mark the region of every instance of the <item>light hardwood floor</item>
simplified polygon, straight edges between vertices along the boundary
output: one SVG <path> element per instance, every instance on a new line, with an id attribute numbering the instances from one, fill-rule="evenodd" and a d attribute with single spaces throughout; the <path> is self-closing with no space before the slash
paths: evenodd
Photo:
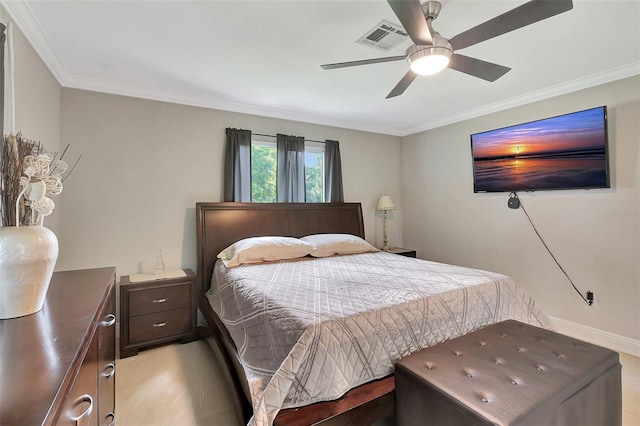
<path id="1" fill-rule="evenodd" d="M 213 361 L 213 352 L 205 341 L 199 340 L 185 345 L 179 343 L 139 352 L 137 356 L 117 360 L 116 393 L 116 426 L 145 426 L 150 425 L 191 426 L 240 426 L 241 422 L 235 416 L 230 399 L 220 375 L 220 366 Z M 640 358 L 621 353 L 623 392 L 623 426 L 640 426 Z"/>

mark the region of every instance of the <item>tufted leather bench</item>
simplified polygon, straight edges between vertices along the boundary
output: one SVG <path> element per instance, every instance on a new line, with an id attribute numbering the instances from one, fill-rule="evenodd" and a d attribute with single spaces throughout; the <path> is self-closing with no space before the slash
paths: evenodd
<path id="1" fill-rule="evenodd" d="M 400 360 L 396 365 L 396 405 L 398 426 L 419 425 L 515 425 L 620 426 L 622 421 L 621 370 L 618 353 L 547 330 L 512 320 L 507 320 L 423 350 Z"/>

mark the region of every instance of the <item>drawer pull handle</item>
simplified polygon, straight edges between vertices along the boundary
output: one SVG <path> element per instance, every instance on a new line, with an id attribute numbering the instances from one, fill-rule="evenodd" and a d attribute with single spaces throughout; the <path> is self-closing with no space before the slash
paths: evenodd
<path id="1" fill-rule="evenodd" d="M 108 426 L 114 426 L 115 424 L 115 414 L 112 412 L 108 412 L 110 413 L 106 414 L 105 419 L 105 420 L 109 421 Z"/>
<path id="2" fill-rule="evenodd" d="M 106 378 L 110 378 L 114 376 L 115 372 L 115 366 L 113 363 L 109 363 L 105 368 L 102 374 L 103 377 Z"/>
<path id="3" fill-rule="evenodd" d="M 166 298 L 162 298 L 160 299 L 156 299 L 152 300 L 152 303 L 163 303 L 167 301 L 167 299 Z"/>
<path id="4" fill-rule="evenodd" d="M 161 322 L 159 323 L 154 323 L 151 325 L 155 328 L 159 327 L 163 327 L 166 326 L 167 323 L 165 322 Z"/>
<path id="5" fill-rule="evenodd" d="M 109 327 L 114 325 L 116 321 L 116 319 L 115 315 L 111 314 L 110 314 L 106 316 L 105 317 L 100 323 L 101 326 Z"/>
<path id="6" fill-rule="evenodd" d="M 76 404 L 81 404 L 85 402 L 90 403 L 86 410 L 76 417 L 70 416 L 70 420 L 76 423 L 78 426 L 83 418 L 88 418 L 91 414 L 93 410 L 93 401 L 92 397 L 88 394 L 83 394 L 85 395 L 80 396 L 76 402 Z"/>

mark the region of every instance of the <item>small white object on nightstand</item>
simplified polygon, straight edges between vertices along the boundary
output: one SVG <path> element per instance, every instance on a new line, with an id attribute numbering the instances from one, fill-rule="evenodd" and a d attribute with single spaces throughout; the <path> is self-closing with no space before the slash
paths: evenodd
<path id="1" fill-rule="evenodd" d="M 168 270 L 160 274 L 140 274 L 130 275 L 130 282 L 134 283 L 138 282 L 147 281 L 159 280 L 164 279 L 177 278 L 186 276 L 186 274 L 181 268 L 176 270 Z"/>

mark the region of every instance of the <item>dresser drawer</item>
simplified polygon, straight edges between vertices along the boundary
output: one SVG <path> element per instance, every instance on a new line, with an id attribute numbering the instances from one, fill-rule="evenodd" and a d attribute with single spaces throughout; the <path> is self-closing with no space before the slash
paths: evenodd
<path id="1" fill-rule="evenodd" d="M 66 400 L 62 411 L 56 422 L 56 426 L 71 426 L 98 425 L 98 379 L 97 375 L 98 353 L 98 336 L 94 335 L 82 365 Z"/>
<path id="2" fill-rule="evenodd" d="M 185 308 L 162 312 L 132 317 L 129 320 L 129 342 L 133 344 L 147 342 L 177 334 L 188 333 L 192 327 L 190 327 L 191 313 L 189 307 Z"/>
<path id="3" fill-rule="evenodd" d="M 131 291 L 129 301 L 129 315 L 132 317 L 182 308 L 186 308 L 190 306 L 191 297 L 190 293 L 191 287 L 189 283 L 184 284 Z"/>

